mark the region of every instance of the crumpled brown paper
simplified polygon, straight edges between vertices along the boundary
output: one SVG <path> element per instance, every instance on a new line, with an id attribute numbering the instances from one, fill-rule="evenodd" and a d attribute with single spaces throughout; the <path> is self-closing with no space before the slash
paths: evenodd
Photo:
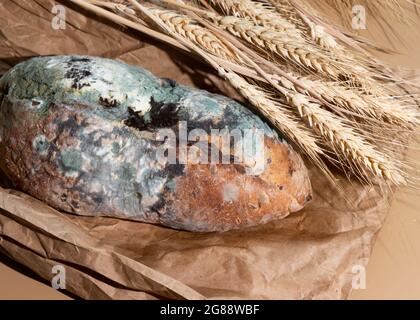
<path id="1" fill-rule="evenodd" d="M 348 183 L 344 183 L 344 191 L 349 199 L 350 205 L 328 184 L 325 177 L 309 165 L 314 193 L 314 201 L 303 210 L 282 220 L 246 230 L 217 234 L 190 233 L 152 225 L 110 218 L 81 217 L 58 212 L 39 201 L 10 187 L 5 179 L 1 179 L 0 202 L 0 251 L 28 267 L 49 282 L 53 276 L 52 267 L 58 264 L 64 266 L 66 271 L 66 289 L 79 297 L 89 299 L 261 299 L 341 299 L 349 296 L 355 266 L 366 266 L 377 232 L 383 224 L 391 197 L 372 188 Z M 55 30 L 51 27 L 52 7 L 56 2 L 49 0 L 26 1 L 12 0 L 0 2 L 0 74 L 16 63 L 35 55 L 70 54 L 87 54 L 116 58 L 148 69 L 157 75 L 175 79 L 181 83 L 236 96 L 228 85 L 220 80 L 205 67 L 169 47 L 153 42 L 142 35 L 108 23 L 88 13 L 89 18 L 76 12 L 74 6 L 66 7 L 66 30 Z"/>

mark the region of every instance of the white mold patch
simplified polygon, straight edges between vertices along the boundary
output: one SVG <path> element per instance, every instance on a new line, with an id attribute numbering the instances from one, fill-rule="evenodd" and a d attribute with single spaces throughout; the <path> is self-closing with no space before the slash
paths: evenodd
<path id="1" fill-rule="evenodd" d="M 239 189 L 236 185 L 228 183 L 227 185 L 226 183 L 222 191 L 223 199 L 224 202 L 233 202 L 237 200 L 239 195 Z"/>

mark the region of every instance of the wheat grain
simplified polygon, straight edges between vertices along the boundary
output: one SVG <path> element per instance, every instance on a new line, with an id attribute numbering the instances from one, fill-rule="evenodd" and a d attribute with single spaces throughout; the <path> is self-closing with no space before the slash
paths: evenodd
<path id="1" fill-rule="evenodd" d="M 259 26 L 247 19 L 230 16 L 213 16 L 213 20 L 222 28 L 228 31 L 232 34 L 262 49 L 265 49 L 299 66 L 331 77 L 337 79 L 340 75 L 345 73 L 326 58 L 313 53 L 295 42 L 285 34 L 280 32 L 274 31 L 268 27 Z"/>

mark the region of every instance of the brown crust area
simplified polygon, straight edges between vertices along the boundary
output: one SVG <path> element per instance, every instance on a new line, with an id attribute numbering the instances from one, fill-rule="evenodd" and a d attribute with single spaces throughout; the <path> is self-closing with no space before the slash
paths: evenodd
<path id="1" fill-rule="evenodd" d="M 283 218 L 290 214 L 303 208 L 305 204 L 312 199 L 312 190 L 307 171 L 302 160 L 289 145 L 280 143 L 269 138 L 265 138 L 266 169 L 260 176 L 245 175 L 243 166 L 232 164 L 218 164 L 208 165 L 202 164 L 188 165 L 184 176 L 177 177 L 175 192 L 165 194 L 166 202 L 170 204 L 166 209 L 166 213 L 160 216 L 162 224 L 201 231 L 223 231 L 252 226 Z"/>

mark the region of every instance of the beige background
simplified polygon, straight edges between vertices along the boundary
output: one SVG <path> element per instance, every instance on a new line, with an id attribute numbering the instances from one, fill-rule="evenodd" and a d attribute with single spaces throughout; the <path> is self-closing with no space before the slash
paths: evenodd
<path id="1" fill-rule="evenodd" d="M 420 190 L 403 189 L 397 192 L 392 204 L 390 212 L 384 225 L 377 238 L 367 270 L 366 289 L 352 291 L 351 299 L 420 299 Z M 408 18 L 411 22 L 407 24 L 403 23 L 396 23 L 392 17 L 386 18 L 395 28 L 400 36 L 397 40 L 389 30 L 378 27 L 372 20 L 368 20 L 367 30 L 360 33 L 380 44 L 385 44 L 400 52 L 400 54 L 388 55 L 381 55 L 381 58 L 387 61 L 392 65 L 420 69 L 420 22 L 420 17 L 416 15 L 412 7 L 409 7 L 410 13 Z M 412 149 L 408 156 L 419 161 L 420 157 L 420 151 Z M 418 82 L 420 84 L 420 77 Z"/>
<path id="2" fill-rule="evenodd" d="M 404 189 L 397 192 L 385 225 L 379 234 L 368 265 L 366 279 L 366 289 L 353 291 L 351 299 L 420 299 L 420 191 Z M 38 281 L 38 278 L 25 269 L 0 255 L 0 299 L 71 299 L 68 296 L 51 288 L 48 284 Z M 420 69 L 420 36 L 418 32 L 420 28 L 420 18 L 415 16 L 413 9 L 412 11 L 413 24 L 409 25 L 393 22 L 401 37 L 400 41 L 393 40 L 394 49 L 400 50 L 401 54 L 389 56 L 381 55 L 384 59 L 395 65 L 412 67 Z M 389 30 L 379 28 L 368 15 L 368 29 L 360 34 L 368 37 L 383 45 L 390 45 L 387 37 Z M 420 152 L 412 150 L 411 157 L 420 159 Z M 336 18 L 333 12 L 329 12 L 329 17 L 334 20 Z"/>

